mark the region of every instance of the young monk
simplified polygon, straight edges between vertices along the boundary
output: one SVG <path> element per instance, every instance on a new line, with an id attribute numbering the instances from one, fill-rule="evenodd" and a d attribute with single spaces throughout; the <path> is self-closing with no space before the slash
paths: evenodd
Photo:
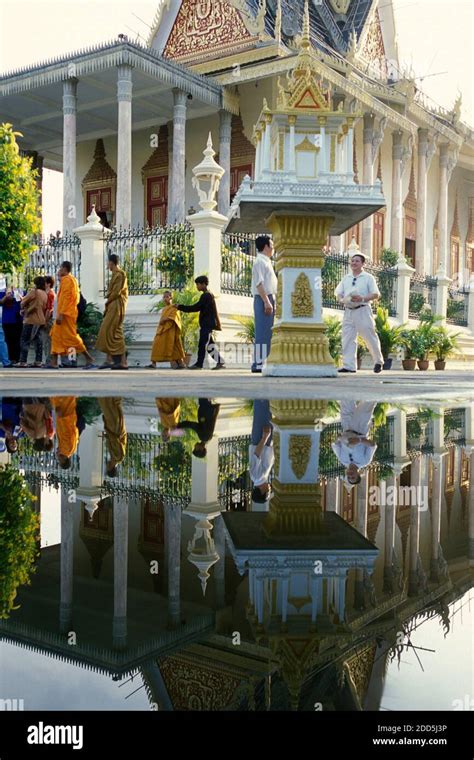
<path id="1" fill-rule="evenodd" d="M 77 310 L 80 294 L 77 280 L 71 273 L 72 266 L 70 262 L 64 261 L 57 272 L 60 279 L 60 286 L 57 303 L 57 314 L 55 322 L 51 330 L 51 361 L 50 368 L 58 368 L 58 355 L 75 359 L 76 355 L 83 353 L 88 361 L 84 369 L 94 368 L 93 359 L 87 350 L 81 338 L 77 332 L 77 322 L 78 314 Z"/>
<path id="2" fill-rule="evenodd" d="M 108 267 L 112 274 L 108 290 L 104 315 L 95 348 L 105 353 L 112 362 L 107 361 L 100 367 L 101 369 L 128 370 L 126 350 L 123 326 L 128 298 L 128 287 L 126 274 L 118 264 L 118 255 L 110 254 L 108 258 Z"/>
<path id="3" fill-rule="evenodd" d="M 157 329 L 152 348 L 151 357 L 151 364 L 147 367 L 155 369 L 158 362 L 163 362 L 170 361 L 172 369 L 182 369 L 186 367 L 185 360 L 185 354 L 181 340 L 181 317 L 177 308 L 172 302 L 172 293 L 166 290 L 163 295 L 164 306 L 161 312 L 160 319 Z"/>

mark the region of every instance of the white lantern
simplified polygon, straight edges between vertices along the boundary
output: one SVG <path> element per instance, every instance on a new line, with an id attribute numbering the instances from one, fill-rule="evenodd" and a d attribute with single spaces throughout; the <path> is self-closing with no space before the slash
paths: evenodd
<path id="1" fill-rule="evenodd" d="M 225 171 L 214 159 L 215 153 L 212 143 L 211 133 L 209 133 L 206 149 L 203 151 L 204 159 L 198 165 L 193 168 L 193 178 L 192 183 L 198 194 L 199 198 L 199 203 L 203 211 L 210 211 L 214 210 L 217 204 L 216 195 L 220 185 L 220 181 Z"/>

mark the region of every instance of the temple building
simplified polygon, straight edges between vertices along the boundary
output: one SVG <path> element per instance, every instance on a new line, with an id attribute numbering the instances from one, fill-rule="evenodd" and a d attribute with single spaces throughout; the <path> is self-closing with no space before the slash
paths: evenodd
<path id="1" fill-rule="evenodd" d="M 192 168 L 199 162 L 210 131 L 219 164 L 226 170 L 219 188 L 218 211 L 225 215 L 246 174 L 254 178 L 262 140 L 271 140 L 276 169 L 283 172 L 285 134 L 292 130 L 291 116 L 275 125 L 260 120 L 264 98 L 273 111 L 300 50 L 305 9 L 304 0 L 157 0 L 157 10 L 146 47 L 121 36 L 116 40 L 0 76 L 2 116 L 24 134 L 20 147 L 33 156 L 36 167 L 60 170 L 64 173 L 63 234 L 84 224 L 93 204 L 104 226 L 154 227 L 183 222 L 197 200 L 192 184 Z M 346 142 L 345 169 L 364 186 L 380 180 L 387 205 L 331 241 L 331 247 L 343 252 L 354 235 L 363 252 L 377 264 L 384 247 L 404 254 L 419 275 L 432 275 L 443 269 L 451 279 L 466 281 L 474 270 L 473 179 L 474 136 L 472 128 L 461 120 L 461 95 L 454 95 L 452 109 L 441 108 L 424 95 L 415 76 L 398 59 L 393 8 L 390 0 L 312 0 L 308 3 L 311 44 L 323 91 L 329 92 L 335 108 L 354 115 L 350 141 L 346 140 L 347 125 L 325 137 L 328 151 L 319 149 L 321 124 L 316 118 L 306 134 L 296 134 L 296 148 L 302 154 L 296 168 L 316 179 L 335 158 L 340 141 Z"/>

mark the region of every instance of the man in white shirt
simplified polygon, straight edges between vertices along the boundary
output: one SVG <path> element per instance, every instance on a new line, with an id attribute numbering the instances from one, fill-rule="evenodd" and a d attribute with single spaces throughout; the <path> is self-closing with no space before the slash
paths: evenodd
<path id="1" fill-rule="evenodd" d="M 268 511 L 268 504 L 270 496 L 270 478 L 274 463 L 274 452 L 272 436 L 273 430 L 269 400 L 255 400 L 254 404 L 251 443 L 249 447 L 249 473 L 252 484 L 252 511 Z"/>
<path id="2" fill-rule="evenodd" d="M 255 338 L 254 355 L 251 369 L 253 373 L 261 373 L 264 362 L 269 355 L 271 342 L 277 287 L 277 278 L 271 261 L 274 250 L 273 242 L 269 236 L 263 235 L 256 238 L 257 256 L 252 271 L 252 294 L 254 298 Z"/>
<path id="3" fill-rule="evenodd" d="M 383 359 L 379 338 L 376 331 L 375 324 L 370 302 L 376 300 L 381 296 L 374 277 L 370 274 L 364 271 L 365 258 L 362 253 L 357 253 L 352 256 L 350 265 L 352 273 L 345 276 L 334 291 L 339 302 L 344 304 L 345 311 L 342 326 L 342 349 L 343 367 L 337 371 L 341 373 L 355 373 L 357 369 L 357 336 L 360 335 L 365 342 L 374 362 L 374 372 L 378 373 L 382 371 Z"/>

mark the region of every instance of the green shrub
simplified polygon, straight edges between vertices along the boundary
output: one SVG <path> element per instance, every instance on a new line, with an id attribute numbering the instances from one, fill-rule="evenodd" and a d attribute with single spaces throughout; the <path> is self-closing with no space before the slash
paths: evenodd
<path id="1" fill-rule="evenodd" d="M 342 322 L 337 316 L 329 316 L 324 318 L 324 322 L 326 327 L 326 334 L 329 344 L 329 351 L 336 364 L 339 362 L 342 354 Z"/>
<path id="2" fill-rule="evenodd" d="M 34 498 L 28 489 L 24 477 L 10 466 L 0 466 L 0 619 L 7 619 L 11 611 L 17 609 L 14 604 L 19 586 L 30 584 L 30 577 L 34 570 L 35 561 L 38 554 L 37 541 L 39 537 L 39 518 L 32 509 Z"/>

